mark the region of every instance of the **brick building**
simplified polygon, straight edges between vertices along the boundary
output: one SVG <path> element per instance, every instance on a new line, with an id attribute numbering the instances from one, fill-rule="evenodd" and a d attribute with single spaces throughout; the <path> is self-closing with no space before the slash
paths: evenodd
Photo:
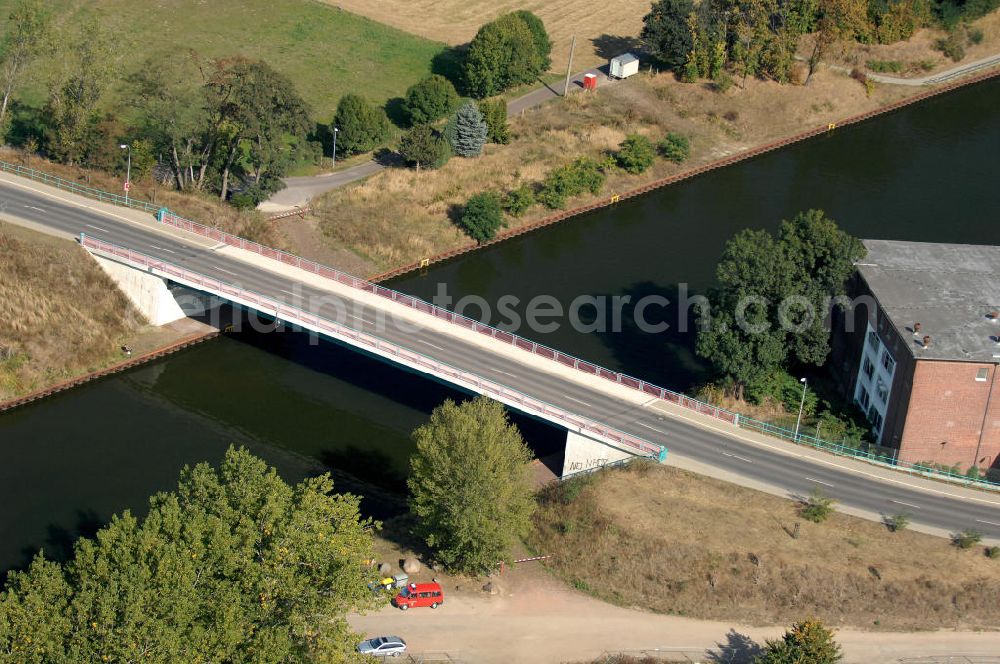
<path id="1" fill-rule="evenodd" d="M 848 292 L 854 299 L 852 308 L 835 315 L 831 365 L 840 378 L 845 392 L 866 415 L 878 444 L 896 450 L 898 460 L 910 462 L 929 461 L 965 469 L 975 465 L 984 470 L 1000 466 L 1000 388 L 997 369 L 1000 364 L 1000 246 L 964 245 L 866 240 L 868 255 L 859 263 Z"/>

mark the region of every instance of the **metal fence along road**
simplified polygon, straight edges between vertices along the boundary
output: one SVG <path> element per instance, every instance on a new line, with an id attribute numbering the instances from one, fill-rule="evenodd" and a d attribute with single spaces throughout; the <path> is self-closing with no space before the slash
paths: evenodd
<path id="1" fill-rule="evenodd" d="M 635 455 L 659 459 L 666 452 L 662 446 L 583 417 L 503 385 L 367 333 L 345 326 L 281 301 L 114 244 L 81 234 L 80 242 L 83 247 L 96 254 L 114 260 L 123 260 L 135 267 L 151 269 L 162 276 L 188 286 L 213 293 L 267 313 L 273 312 L 276 318 L 350 343 L 360 349 L 393 359 L 401 363 L 445 378 L 454 383 L 526 411 L 557 421 L 569 429 L 595 435 L 629 450 Z"/>
<path id="2" fill-rule="evenodd" d="M 108 192 L 97 188 L 84 185 L 28 167 L 0 160 L 0 170 L 23 177 L 67 191 L 103 202 L 147 212 L 155 215 L 160 207 L 147 202 L 122 195 Z"/>

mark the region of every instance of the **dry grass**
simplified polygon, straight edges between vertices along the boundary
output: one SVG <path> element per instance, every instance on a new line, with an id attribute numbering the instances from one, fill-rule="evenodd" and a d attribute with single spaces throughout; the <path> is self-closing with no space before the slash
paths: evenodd
<path id="1" fill-rule="evenodd" d="M 481 25 L 506 12 L 522 9 L 533 11 L 542 19 L 553 42 L 552 71 L 564 71 L 567 64 L 571 37 L 576 34 L 577 44 L 573 68 L 578 71 L 607 60 L 608 53 L 617 54 L 629 49 L 628 38 L 637 35 L 641 29 L 643 18 L 650 8 L 650 0 L 620 0 L 616 2 L 602 2 L 598 0 L 535 0 L 527 2 L 514 2 L 507 0 L 383 0 L 376 2 L 361 0 L 322 0 L 327 3 L 426 38 L 454 45 L 466 43 L 472 39 Z"/>
<path id="2" fill-rule="evenodd" d="M 118 347 L 144 323 L 141 316 L 93 260 L 73 242 L 55 238 L 0 222 L 0 373 L 0 400 L 7 399 L 72 376 L 99 368 L 120 355 Z"/>
<path id="3" fill-rule="evenodd" d="M 472 162 L 456 157 L 439 171 L 386 170 L 357 186 L 333 192 L 312 202 L 323 231 L 334 244 L 349 248 L 383 270 L 420 259 L 469 242 L 450 219 L 471 194 L 487 189 L 507 190 L 526 182 L 539 182 L 550 169 L 580 155 L 598 156 L 617 146 L 627 133 L 636 132 L 658 139 L 668 131 L 678 131 L 691 137 L 692 157 L 683 167 L 661 160 L 645 174 L 633 177 L 621 172 L 612 173 L 601 195 L 607 196 L 747 148 L 793 134 L 902 97 L 915 91 L 881 85 L 869 99 L 862 85 L 839 73 L 827 71 L 818 73 L 807 88 L 752 80 L 745 90 L 735 86 L 723 94 L 704 84 L 681 84 L 668 75 L 641 75 L 591 94 L 578 93 L 511 119 L 513 142 L 506 146 L 488 146 L 483 156 Z M 510 220 L 511 225 L 528 224 L 552 212 L 536 205 L 523 218 Z M 586 203 L 594 198 L 586 196 L 570 201 L 569 208 Z"/>
<path id="4" fill-rule="evenodd" d="M 553 486 L 545 492 L 530 544 L 538 550 L 557 555 L 552 565 L 569 582 L 615 603 L 699 618 L 733 620 L 754 624 L 787 623 L 804 615 L 816 615 L 828 623 L 880 629 L 993 628 L 1000 624 L 1000 564 L 984 556 L 982 547 L 960 552 L 944 539 L 909 531 L 891 533 L 880 524 L 838 514 L 819 525 L 798 518 L 794 502 L 668 467 L 646 465 L 598 474 L 573 498 L 566 485 Z M 802 522 L 798 540 L 789 536 L 796 522 Z"/>

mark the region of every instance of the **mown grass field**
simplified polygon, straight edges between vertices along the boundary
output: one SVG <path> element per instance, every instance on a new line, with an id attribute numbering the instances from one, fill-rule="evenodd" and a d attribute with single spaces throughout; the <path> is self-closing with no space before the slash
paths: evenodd
<path id="1" fill-rule="evenodd" d="M 456 45 L 470 41 L 481 25 L 503 13 L 525 8 L 535 13 L 543 20 L 553 42 L 552 62 L 554 71 L 565 71 L 572 35 L 577 36 L 577 47 L 574 59 L 574 70 L 582 70 L 628 49 L 642 28 L 642 19 L 650 10 L 652 0 L 619 0 L 615 2 L 604 2 L 597 0 L 528 0 L 521 2 L 505 0 L 351 0 L 323 0 L 328 3 L 434 40 Z"/>
<path id="2" fill-rule="evenodd" d="M 143 64 L 149 56 L 178 57 L 190 48 L 208 58 L 238 55 L 264 60 L 293 80 L 303 97 L 311 104 L 316 120 L 328 122 L 341 95 L 352 91 L 378 102 L 404 94 L 407 87 L 432 71 L 432 60 L 446 48 L 444 44 L 425 39 L 313 0 L 50 0 L 47 4 L 63 24 L 72 25 L 88 14 L 99 14 L 120 39 L 123 53 L 120 79 Z M 40 63 L 37 78 L 27 96 L 35 104 L 44 97 L 44 74 L 55 64 L 51 61 Z M 14 0 L 0 0 L 0 14 L 5 22 Z"/>
<path id="3" fill-rule="evenodd" d="M 983 545 L 960 551 L 945 539 L 906 530 L 893 533 L 881 524 L 836 513 L 823 523 L 811 523 L 799 516 L 795 502 L 666 466 L 635 465 L 547 488 L 541 495 L 534 534 L 528 540 L 533 549 L 555 555 L 550 563 L 558 575 L 576 587 L 614 603 L 697 618 L 741 621 L 748 624 L 788 623 L 811 614 L 830 624 L 875 629 L 995 629 L 1000 622 L 1000 561 L 987 558 Z"/>

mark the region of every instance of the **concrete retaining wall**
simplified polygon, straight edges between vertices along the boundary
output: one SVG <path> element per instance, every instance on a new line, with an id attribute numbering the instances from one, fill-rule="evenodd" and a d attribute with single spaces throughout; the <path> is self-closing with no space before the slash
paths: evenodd
<path id="1" fill-rule="evenodd" d="M 99 265 L 115 282 L 122 291 L 152 325 L 160 326 L 187 317 L 185 313 L 175 299 L 162 278 L 104 258 L 92 255 Z"/>
<path id="2" fill-rule="evenodd" d="M 635 456 L 626 451 L 584 436 L 573 431 L 567 431 L 563 471 L 562 476 L 595 469 L 603 466 Z"/>

